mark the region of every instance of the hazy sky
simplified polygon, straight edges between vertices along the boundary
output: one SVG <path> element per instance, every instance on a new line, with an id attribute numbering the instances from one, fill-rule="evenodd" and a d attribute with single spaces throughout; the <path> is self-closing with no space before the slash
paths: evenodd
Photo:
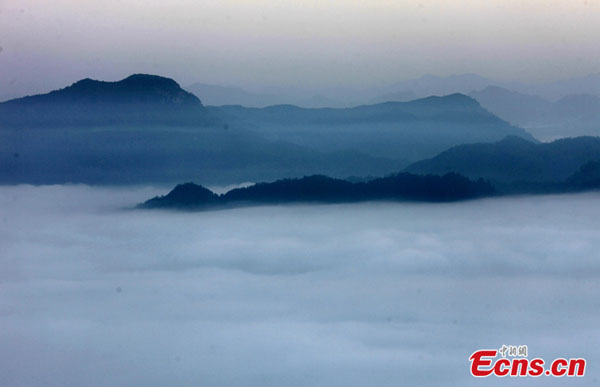
<path id="1" fill-rule="evenodd" d="M 498 79 L 538 81 L 568 78 L 600 71 L 600 0 L 594 0 L 416 0 L 362 0 L 292 0 L 284 1 L 246 0 L 160 0 L 0 0 L 0 88 L 2 94 L 40 91 L 64 85 L 84 77 L 115 80 L 135 72 L 149 72 L 173 77 L 184 85 L 198 81 L 209 83 L 249 86 L 281 86 L 316 87 L 334 85 L 379 85 L 432 73 L 438 75 L 472 72 Z"/>

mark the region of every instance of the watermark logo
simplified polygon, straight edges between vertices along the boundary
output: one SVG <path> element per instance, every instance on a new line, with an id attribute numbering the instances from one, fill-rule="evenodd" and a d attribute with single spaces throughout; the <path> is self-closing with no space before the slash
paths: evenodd
<path id="1" fill-rule="evenodd" d="M 548 363 L 544 360 L 540 358 L 528 359 L 528 349 L 526 345 L 503 345 L 498 349 L 484 349 L 478 350 L 472 353 L 469 359 L 471 363 L 470 370 L 473 377 L 486 377 L 491 376 L 504 377 L 508 376 L 513 377 L 538 377 L 542 376 L 565 377 L 583 377 L 585 373 L 586 361 L 584 358 L 558 358 Z"/>

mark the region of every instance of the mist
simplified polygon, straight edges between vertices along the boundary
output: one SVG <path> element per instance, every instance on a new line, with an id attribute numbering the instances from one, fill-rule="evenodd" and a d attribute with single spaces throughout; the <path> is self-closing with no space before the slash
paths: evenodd
<path id="1" fill-rule="evenodd" d="M 469 373 L 469 354 L 480 348 L 498 348 L 503 344 L 528 345 L 531 357 L 585 357 L 591 366 L 586 378 L 568 380 L 570 386 L 599 382 L 592 366 L 600 360 L 598 319 L 600 282 L 600 243 L 598 193 L 572 195 L 499 198 L 447 204 L 381 203 L 275 206 L 200 212 L 143 211 L 130 209 L 137 203 L 165 191 L 154 187 L 22 186 L 0 187 L 0 200 L 5 204 L 0 219 L 0 385 L 13 386 L 200 386 L 307 386 L 376 386 L 563 385 L 567 381 L 553 378 L 507 378 L 473 379 Z"/>

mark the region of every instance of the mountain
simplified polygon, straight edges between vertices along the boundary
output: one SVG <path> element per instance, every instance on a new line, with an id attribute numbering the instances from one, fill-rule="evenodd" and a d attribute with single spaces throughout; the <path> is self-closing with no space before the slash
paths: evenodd
<path id="1" fill-rule="evenodd" d="M 598 96 L 586 94 L 577 94 L 575 95 L 568 95 L 560 99 L 553 104 L 554 108 L 554 116 L 561 116 L 571 120 L 595 120 L 600 127 L 600 97 Z"/>
<path id="2" fill-rule="evenodd" d="M 251 92 L 238 87 L 230 87 L 199 83 L 190 85 L 184 88 L 199 96 L 206 105 L 218 106 L 227 105 L 240 105 L 248 107 L 263 107 L 282 104 L 291 104 L 308 108 L 329 107 L 350 107 L 362 104 L 376 104 L 393 101 L 400 102 L 431 96 L 441 96 L 458 93 L 471 95 L 474 91 L 480 91 L 490 86 L 506 89 L 521 94 L 538 97 L 552 103 L 566 96 L 586 94 L 600 97 L 600 73 L 571 79 L 540 83 L 527 83 L 515 81 L 503 81 L 487 78 L 480 75 L 467 73 L 447 76 L 425 75 L 421 77 L 402 81 L 379 87 L 331 87 L 314 90 L 308 90 L 280 87 L 271 89 L 267 92 Z M 509 117 L 501 117 L 510 121 Z"/>
<path id="3" fill-rule="evenodd" d="M 191 183 L 177 185 L 168 195 L 153 198 L 141 204 L 140 208 L 162 208 L 203 209 L 223 206 L 310 202 L 327 203 L 337 203 L 379 200 L 444 201 L 463 200 L 492 195 L 494 191 L 490 184 L 482 180 L 472 181 L 457 174 L 447 174 L 443 176 L 420 176 L 402 173 L 361 183 L 353 183 L 320 175 L 308 176 L 298 179 L 284 179 L 269 183 L 261 183 L 242 188 L 238 188 L 221 195 L 216 195 L 202 186 Z"/>
<path id="4" fill-rule="evenodd" d="M 535 85 L 525 85 L 522 89 L 522 91 L 540 95 L 545 98 L 552 100 L 557 100 L 568 95 L 586 94 L 600 97 L 600 73 L 597 73 L 569 79 L 550 82 Z"/>
<path id="5" fill-rule="evenodd" d="M 508 135 L 517 135 L 535 142 L 535 139 L 523 129 L 513 126 L 482 108 L 476 100 L 461 94 L 454 94 L 442 97 L 430 97 L 408 102 L 390 102 L 374 105 L 365 105 L 352 108 L 332 108 L 310 109 L 289 105 L 281 105 L 258 109 L 239 106 L 224 106 L 217 108 L 208 107 L 210 111 L 233 128 L 242 128 L 250 130 L 270 140 L 289 142 L 326 152 L 345 150 L 353 150 L 373 156 L 414 161 L 432 156 L 452 146 L 465 143 L 496 141 Z"/>
<path id="6" fill-rule="evenodd" d="M 144 74 L 134 74 L 120 81 L 113 82 L 99 81 L 86 78 L 62 89 L 39 95 L 25 97 L 5 102 L 6 105 L 20 105 L 33 104 L 37 105 L 53 103 L 64 103 L 85 105 L 90 104 L 102 104 L 106 103 L 132 105 L 146 104 L 153 105 L 184 105 L 203 106 L 196 96 L 185 91 L 174 80 L 160 76 Z"/>
<path id="7" fill-rule="evenodd" d="M 508 183 L 527 182 L 534 183 L 561 182 L 577 171 L 582 165 L 590 161 L 600 159 L 600 137 L 586 137 L 566 138 L 547 143 L 533 143 L 518 137 L 510 136 L 498 142 L 462 145 L 451 148 L 430 159 L 419 161 L 406 168 L 406 172 L 421 174 L 442 174 L 452 172 L 459 173 L 471 178 L 484 178 L 496 183 L 504 184 Z"/>
<path id="8" fill-rule="evenodd" d="M 587 94 L 576 94 L 566 95 L 557 101 L 552 102 L 536 95 L 529 95 L 494 86 L 490 86 L 482 90 L 472 92 L 468 95 L 477 100 L 484 107 L 493 113 L 515 124 L 527 126 L 542 123 L 556 122 L 556 120 L 567 121 L 594 119 L 600 118 L 600 97 Z"/>
<path id="9" fill-rule="evenodd" d="M 237 87 L 231 87 L 208 84 L 200 83 L 195 83 L 184 88 L 200 97 L 205 104 L 214 106 L 231 105 L 241 105 L 249 107 L 262 107 L 290 102 L 293 100 L 288 97 L 272 94 L 253 93 Z"/>
<path id="10" fill-rule="evenodd" d="M 478 90 L 486 87 L 490 85 L 495 85 L 499 83 L 476 74 L 461 74 L 442 77 L 428 74 L 419 78 L 398 82 L 388 87 L 391 91 L 387 93 L 409 92 L 419 97 L 434 96 L 440 96 L 457 93 L 466 94 L 474 90 Z"/>
<path id="11" fill-rule="evenodd" d="M 109 82 L 86 79 L 77 82 L 68 87 L 45 94 L 30 96 L 0 103 L 0 127 L 14 128 L 19 127 L 56 127 L 79 126 L 97 126 L 139 123 L 186 125 L 205 125 L 212 120 L 199 99 L 194 95 L 183 90 L 174 80 L 154 75 L 136 74 L 116 82 Z"/>
<path id="12" fill-rule="evenodd" d="M 552 110 L 552 103 L 536 95 L 530 95 L 517 92 L 496 86 L 489 86 L 483 89 L 469 93 L 469 96 L 475 99 L 486 109 L 504 119 L 516 125 L 521 125 L 526 126 L 535 124 L 545 120 L 545 116 L 549 114 Z"/>
<path id="13" fill-rule="evenodd" d="M 462 74 L 446 76 L 425 75 L 419 78 L 401 81 L 384 88 L 385 92 L 380 95 L 403 92 L 411 92 L 420 97 L 458 93 L 468 94 L 476 90 L 481 90 L 493 86 L 511 90 L 525 95 L 536 95 L 548 101 L 555 101 L 566 96 L 584 94 L 600 96 L 600 72 L 580 77 L 556 81 L 537 83 L 529 83 L 514 81 L 502 81 L 490 79 L 476 74 Z"/>
<path id="14" fill-rule="evenodd" d="M 405 102 L 413 100 L 418 99 L 417 95 L 411 91 L 398 91 L 389 93 L 373 98 L 369 101 L 369 104 L 378 104 L 388 102 Z"/>
<path id="15" fill-rule="evenodd" d="M 600 97 L 586 94 L 568 95 L 554 102 L 545 99 L 536 95 L 525 94 L 494 86 L 490 86 L 484 89 L 470 93 L 469 95 L 479 101 L 484 108 L 515 125 L 525 128 L 538 138 L 545 139 L 579 135 L 600 134 Z"/>
<path id="16" fill-rule="evenodd" d="M 306 90 L 302 90 L 279 88 L 270 93 L 263 93 L 251 92 L 238 87 L 232 87 L 200 83 L 195 83 L 184 88 L 201 98 L 204 103 L 211 106 L 238 105 L 258 108 L 276 105 L 291 104 L 307 108 L 334 107 L 344 107 L 357 105 L 348 102 L 343 94 L 341 97 L 338 90 L 328 89 L 321 92 L 317 92 Z"/>
<path id="17" fill-rule="evenodd" d="M 178 185 L 166 195 L 164 196 L 148 200 L 145 204 L 146 207 L 174 206 L 187 207 L 213 205 L 219 202 L 220 197 L 208 189 L 190 182 Z"/>

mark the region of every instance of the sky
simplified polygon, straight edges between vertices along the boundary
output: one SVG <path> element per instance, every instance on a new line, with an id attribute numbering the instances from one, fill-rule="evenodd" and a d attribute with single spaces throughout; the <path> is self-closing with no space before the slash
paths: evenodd
<path id="1" fill-rule="evenodd" d="M 54 0 L 0 0 L 0 95 L 5 97 L 50 90 L 86 77 L 104 80 L 118 80 L 132 73 L 152 73 L 172 77 L 184 85 L 199 82 L 256 88 L 289 87 L 314 88 L 341 86 L 377 86 L 429 74 L 442 75 L 477 73 L 494 79 L 539 82 L 570 78 L 600 72 L 600 0 L 409 0 L 331 0 L 327 1 L 297 0 L 268 1 L 264 0 Z"/>
<path id="2" fill-rule="evenodd" d="M 271 206 L 204 212 L 133 211 L 127 208 L 165 190 L 150 188 L 107 188 L 77 185 L 35 186 L 0 186 L 0 203 L 5 203 L 0 222 L 0 385 L 16 387 L 38 385 L 50 387 L 79 386 L 329 386 L 586 386 L 598 384 L 599 338 L 600 244 L 598 192 L 576 195 L 497 198 L 457 203 L 374 203 L 310 206 Z M 488 378 L 480 381 L 470 376 L 468 356 L 477 349 L 499 348 L 503 345 L 527 345 L 529 358 L 585 357 L 589 365 L 584 378 Z"/>

